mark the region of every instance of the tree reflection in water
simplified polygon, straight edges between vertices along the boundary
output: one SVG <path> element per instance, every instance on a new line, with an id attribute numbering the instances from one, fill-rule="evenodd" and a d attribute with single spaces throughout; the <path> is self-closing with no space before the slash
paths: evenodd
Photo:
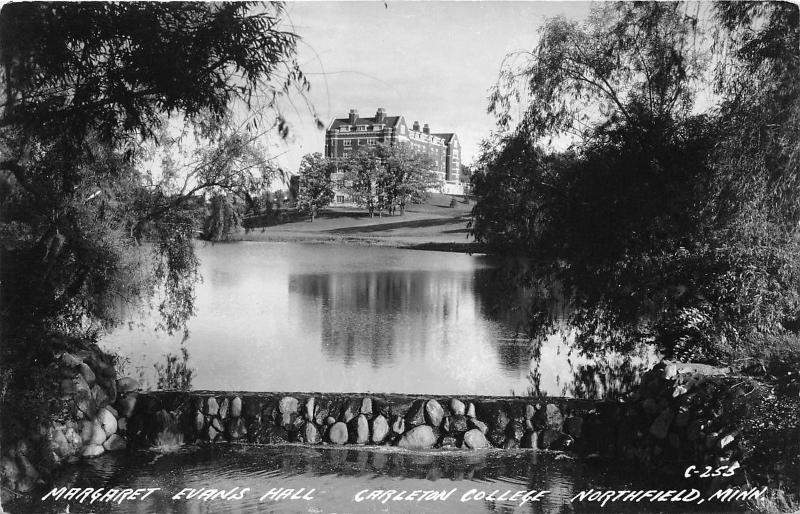
<path id="1" fill-rule="evenodd" d="M 493 351 L 501 370 L 530 375 L 527 391 L 509 391 L 516 394 L 567 396 L 594 398 L 618 397 L 628 391 L 655 354 L 646 344 L 631 344 L 616 348 L 624 352 L 611 352 L 601 337 L 600 324 L 574 309 L 571 301 L 558 284 L 536 275 L 527 261 L 511 259 L 501 261 L 485 257 L 476 257 L 478 265 L 470 271 L 414 270 L 357 271 L 291 274 L 289 282 L 289 291 L 305 299 L 303 307 L 296 309 L 309 319 L 307 324 L 320 323 L 321 351 L 349 367 L 367 361 L 376 369 L 396 364 L 401 354 L 461 356 L 472 351 Z M 549 391 L 542 388 L 542 365 L 553 367 L 553 359 L 567 362 L 569 372 L 565 375 L 563 363 L 547 371 Z M 582 337 L 583 330 L 590 330 L 591 337 Z"/>

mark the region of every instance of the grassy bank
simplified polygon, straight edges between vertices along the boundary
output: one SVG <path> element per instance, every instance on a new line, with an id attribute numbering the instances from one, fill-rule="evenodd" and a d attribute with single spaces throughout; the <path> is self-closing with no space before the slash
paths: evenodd
<path id="1" fill-rule="evenodd" d="M 234 239 L 248 241 L 302 242 L 337 244 L 351 244 L 369 246 L 384 246 L 415 249 L 477 253 L 482 251 L 481 245 L 474 242 L 467 229 L 472 204 L 456 200 L 455 206 L 451 207 L 452 196 L 435 194 L 425 203 L 408 206 L 404 215 L 387 215 L 370 217 L 366 210 L 353 207 L 331 207 L 323 210 L 312 223 L 309 217 L 269 226 L 257 227 L 239 233 Z"/>

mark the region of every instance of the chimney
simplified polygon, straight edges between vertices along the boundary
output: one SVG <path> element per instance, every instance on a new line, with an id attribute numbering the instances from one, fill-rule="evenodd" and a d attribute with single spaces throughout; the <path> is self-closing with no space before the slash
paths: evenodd
<path id="1" fill-rule="evenodd" d="M 354 124 L 358 118 L 358 110 L 356 109 L 351 109 L 349 115 L 349 123 Z"/>
<path id="2" fill-rule="evenodd" d="M 420 130 L 420 126 L 418 121 L 414 121 L 413 123 L 412 130 L 419 132 Z"/>
<path id="3" fill-rule="evenodd" d="M 384 108 L 378 108 L 375 117 L 376 123 L 380 124 L 384 123 L 386 117 L 386 113 Z"/>
<path id="4" fill-rule="evenodd" d="M 426 134 L 430 134 L 430 129 L 428 124 L 424 124 L 423 128 L 423 132 Z"/>

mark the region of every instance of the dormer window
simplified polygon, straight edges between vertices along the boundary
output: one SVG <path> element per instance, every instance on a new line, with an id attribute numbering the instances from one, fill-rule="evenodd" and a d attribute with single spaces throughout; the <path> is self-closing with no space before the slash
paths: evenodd
<path id="1" fill-rule="evenodd" d="M 365 131 L 367 130 L 367 126 L 365 125 L 360 125 L 358 126 L 357 127 L 357 131 Z"/>
<path id="2" fill-rule="evenodd" d="M 348 126 L 343 126 L 339 129 L 341 133 L 342 132 L 348 132 L 350 131 L 350 127 Z"/>

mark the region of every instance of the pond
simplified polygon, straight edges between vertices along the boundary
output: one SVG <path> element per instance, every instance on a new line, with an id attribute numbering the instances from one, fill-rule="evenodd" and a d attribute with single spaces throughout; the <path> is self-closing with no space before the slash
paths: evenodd
<path id="1" fill-rule="evenodd" d="M 194 370 L 192 385 L 195 389 L 253 391 L 379 392 L 479 395 L 526 395 L 534 384 L 540 392 L 561 396 L 597 396 L 620 386 L 615 369 L 624 368 L 630 375 L 649 363 L 647 354 L 632 356 L 607 355 L 601 364 L 580 357 L 570 344 L 570 338 L 557 335 L 546 338 L 535 353 L 526 332 L 525 291 L 514 291 L 497 279 L 502 263 L 485 256 L 379 247 L 285 243 L 242 242 L 226 244 L 198 244 L 203 282 L 197 286 L 196 315 L 189 323 L 189 340 L 152 330 L 158 320 L 151 313 L 132 317 L 131 322 L 105 337 L 103 345 L 129 359 L 124 371 L 156 387 L 156 364 L 166 362 L 166 354 L 179 355 L 182 343 L 188 351 L 188 366 Z M 601 368 L 609 373 L 586 373 Z"/>

